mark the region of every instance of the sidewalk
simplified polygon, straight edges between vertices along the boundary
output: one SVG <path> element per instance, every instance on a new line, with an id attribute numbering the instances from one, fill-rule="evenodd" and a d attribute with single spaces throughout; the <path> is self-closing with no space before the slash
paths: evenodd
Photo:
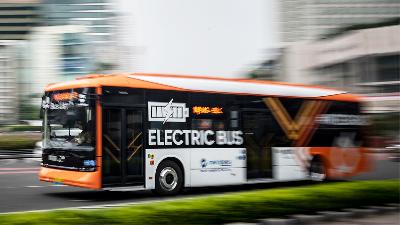
<path id="1" fill-rule="evenodd" d="M 341 221 L 329 222 L 323 222 L 315 223 L 315 225 L 379 225 L 399 225 L 400 223 L 400 212 L 395 212 L 397 213 L 391 213 L 379 215 L 373 215 L 365 217 L 359 218 L 354 218 L 342 219 Z"/>

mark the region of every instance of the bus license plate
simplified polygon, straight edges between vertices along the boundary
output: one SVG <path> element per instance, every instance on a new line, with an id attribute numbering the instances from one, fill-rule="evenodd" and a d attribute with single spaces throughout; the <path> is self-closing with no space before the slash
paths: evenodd
<path id="1" fill-rule="evenodd" d="M 57 161 L 57 156 L 53 155 L 49 155 L 48 158 L 48 160 L 53 161 Z"/>

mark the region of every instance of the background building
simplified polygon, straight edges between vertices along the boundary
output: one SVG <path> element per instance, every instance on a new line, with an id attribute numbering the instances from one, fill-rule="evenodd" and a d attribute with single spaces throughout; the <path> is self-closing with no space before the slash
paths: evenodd
<path id="1" fill-rule="evenodd" d="M 24 87 L 24 91 L 34 97 L 34 101 L 40 105 L 40 98 L 46 85 L 50 83 L 60 82 L 75 79 L 75 77 L 89 73 L 93 70 L 93 53 L 90 52 L 90 48 L 87 42 L 87 31 L 85 27 L 73 25 L 65 25 L 63 26 L 57 26 L 37 27 L 33 29 L 29 43 L 28 54 L 33 57 L 29 57 L 28 65 L 30 69 L 30 74 L 26 78 L 28 86 Z"/>
<path id="2" fill-rule="evenodd" d="M 18 91 L 17 78 L 20 72 L 21 62 L 19 56 L 20 50 L 20 42 L 16 41 L 0 41 L 0 124 L 15 124 L 18 120 Z"/>
<path id="3" fill-rule="evenodd" d="M 347 33 L 334 37 L 317 41 L 306 41 L 293 43 L 285 49 L 285 53 L 283 59 L 283 70 L 281 79 L 287 81 L 323 85 L 334 87 L 356 93 L 362 94 L 370 99 L 371 106 L 367 109 L 371 112 L 386 112 L 391 111 L 400 112 L 400 25 L 395 26 L 389 26 L 360 30 Z"/>
<path id="4" fill-rule="evenodd" d="M 42 23 L 43 26 L 51 26 L 74 25 L 85 27 L 86 31 L 86 42 L 90 47 L 95 56 L 96 70 L 100 72 L 110 69 L 110 67 L 118 67 L 118 62 L 114 57 L 117 41 L 115 40 L 116 24 L 116 16 L 113 7 L 112 1 L 108 0 L 65 0 L 61 1 L 57 0 L 42 0 L 41 7 L 40 6 Z"/>
<path id="5" fill-rule="evenodd" d="M 280 13 L 281 41 L 287 43 L 304 40 L 309 40 L 316 39 L 334 33 L 339 29 L 349 26 L 357 26 L 357 25 L 387 21 L 400 16 L 400 2 L 396 0 L 314 0 L 280 0 Z"/>
<path id="6" fill-rule="evenodd" d="M 27 39 L 30 32 L 31 28 L 39 24 L 40 21 L 39 16 L 39 0 L 2 0 L 0 3 L 0 40 L 20 40 Z"/>

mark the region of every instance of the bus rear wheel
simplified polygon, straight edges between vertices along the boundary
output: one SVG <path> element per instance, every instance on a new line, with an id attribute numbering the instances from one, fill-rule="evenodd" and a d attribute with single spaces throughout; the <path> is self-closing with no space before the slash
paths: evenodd
<path id="1" fill-rule="evenodd" d="M 309 172 L 309 177 L 311 181 L 318 182 L 325 181 L 327 178 L 326 169 L 323 160 L 319 157 L 315 157 L 311 162 Z"/>
<path id="2" fill-rule="evenodd" d="M 155 190 L 157 194 L 164 195 L 174 195 L 178 193 L 182 188 L 183 184 L 183 174 L 181 168 L 174 162 L 170 160 L 166 160 L 166 161 L 161 162 L 157 169 L 156 175 L 156 179 Z"/>

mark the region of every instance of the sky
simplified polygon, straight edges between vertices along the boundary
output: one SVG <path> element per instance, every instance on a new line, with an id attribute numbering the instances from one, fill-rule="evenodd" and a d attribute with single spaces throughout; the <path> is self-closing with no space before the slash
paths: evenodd
<path id="1" fill-rule="evenodd" d="M 276 47 L 278 43 L 277 26 L 277 6 L 275 0 L 117 0 L 117 9 L 120 13 L 123 35 L 121 35 L 122 43 L 134 52 L 134 57 L 130 63 L 135 64 L 131 67 L 137 72 L 201 75 L 227 77 L 243 77 L 247 70 L 268 57 L 268 49 Z"/>

